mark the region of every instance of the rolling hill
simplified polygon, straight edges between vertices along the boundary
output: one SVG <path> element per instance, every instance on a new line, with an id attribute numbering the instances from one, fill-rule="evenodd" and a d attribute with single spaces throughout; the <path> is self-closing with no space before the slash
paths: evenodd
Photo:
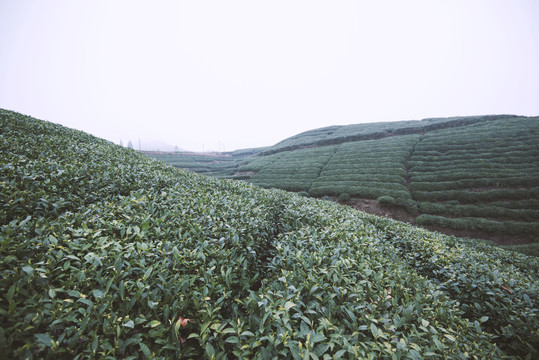
<path id="1" fill-rule="evenodd" d="M 315 197 L 331 197 L 368 211 L 391 216 L 428 228 L 464 236 L 494 240 L 499 244 L 529 244 L 516 248 L 538 255 L 539 229 L 539 118 L 508 115 L 462 117 L 328 127 L 304 132 L 268 148 L 202 157 L 206 162 L 192 158 L 194 162 L 188 165 L 181 157 L 155 156 L 179 167 L 211 175 L 241 179 L 262 187 L 300 192 Z"/>
<path id="2" fill-rule="evenodd" d="M 539 287 L 537 258 L 447 236 L 355 210 L 350 207 L 274 189 L 263 189 L 248 183 L 209 177 L 185 171 L 84 133 L 0 109 L 0 347 L 5 358 L 105 359 L 180 358 L 327 359 L 536 358 L 539 345 Z"/>

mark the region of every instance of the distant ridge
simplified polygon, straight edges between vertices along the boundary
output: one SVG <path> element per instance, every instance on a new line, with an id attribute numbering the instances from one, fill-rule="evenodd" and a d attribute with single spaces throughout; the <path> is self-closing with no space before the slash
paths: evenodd
<path id="1" fill-rule="evenodd" d="M 454 117 L 444 118 L 429 118 L 421 120 L 416 120 L 392 122 L 383 122 L 337 126 L 333 126 L 307 131 L 282 141 L 266 150 L 259 153 L 259 155 L 269 155 L 280 152 L 293 150 L 306 147 L 332 145 L 355 141 L 368 140 L 376 140 L 391 136 L 415 134 L 421 134 L 425 132 L 447 128 L 463 126 L 485 121 L 493 120 L 506 119 L 517 117 L 517 115 L 487 115 L 483 116 Z M 311 140 L 312 134 L 317 139 Z"/>

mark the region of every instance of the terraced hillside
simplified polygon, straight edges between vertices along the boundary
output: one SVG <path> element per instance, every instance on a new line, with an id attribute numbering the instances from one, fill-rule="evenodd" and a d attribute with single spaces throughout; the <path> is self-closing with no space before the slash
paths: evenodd
<path id="1" fill-rule="evenodd" d="M 418 202 L 422 215 L 417 218 L 417 224 L 446 227 L 457 230 L 476 230 L 486 233 L 493 233 L 499 236 L 525 238 L 539 240 L 539 118 L 521 119 L 515 118 L 491 123 L 480 123 L 460 128 L 435 131 L 426 134 L 417 145 L 409 163 L 411 180 L 410 187 L 412 198 Z"/>
<path id="2" fill-rule="evenodd" d="M 516 117 L 512 115 L 491 115 L 489 116 L 481 116 L 461 117 L 430 119 L 424 119 L 420 121 L 409 121 L 383 122 L 342 126 L 333 126 L 307 131 L 286 139 L 269 148 L 264 150 L 262 154 L 267 154 L 284 151 L 293 150 L 304 147 L 320 146 L 355 141 L 379 139 L 391 136 L 418 134 L 439 129 L 463 126 L 480 122 L 499 119 L 504 119 Z"/>
<path id="3" fill-rule="evenodd" d="M 391 216 L 434 229 L 464 236 L 495 240 L 499 244 L 529 244 L 518 249 L 539 255 L 539 119 L 505 115 L 490 116 L 455 118 L 329 127 L 306 132 L 285 140 L 269 148 L 256 150 L 248 156 L 235 158 L 235 162 L 229 162 L 227 177 L 236 176 L 259 186 L 307 193 L 315 197 L 330 196 L 377 213 Z"/>
<path id="4" fill-rule="evenodd" d="M 211 178 L 187 172 L 74 130 L 0 109 L 0 347 L 4 358 L 105 359 L 179 358 L 326 359 L 516 358 L 525 360 L 538 357 L 539 298 L 539 259 L 434 233 L 326 201 L 317 200 L 274 189 L 262 189 L 243 182 Z"/>
<path id="5" fill-rule="evenodd" d="M 406 135 L 385 138 L 378 140 L 370 140 L 351 142 L 336 146 L 334 154 L 328 161 L 308 191 L 315 196 L 347 194 L 363 198 L 374 199 L 384 195 L 388 195 L 398 198 L 409 199 L 410 195 L 406 182 L 406 163 L 412 146 L 417 141 L 418 135 Z M 256 178 L 252 181 L 257 183 Z"/>

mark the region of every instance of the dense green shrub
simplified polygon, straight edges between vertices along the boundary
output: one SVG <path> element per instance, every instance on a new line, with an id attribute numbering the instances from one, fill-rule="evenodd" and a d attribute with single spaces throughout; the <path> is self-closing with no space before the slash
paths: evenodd
<path id="1" fill-rule="evenodd" d="M 538 180 L 525 176 L 514 176 L 509 178 L 491 178 L 467 179 L 462 179 L 450 181 L 437 181 L 421 182 L 413 178 L 413 182 L 410 186 L 410 191 L 434 191 L 455 190 L 478 189 L 489 187 L 496 188 L 532 187 L 537 187 L 539 184 Z"/>
<path id="2" fill-rule="evenodd" d="M 478 168 L 473 171 L 463 171 L 462 169 L 454 170 L 438 170 L 434 172 L 412 172 L 410 175 L 412 182 L 439 182 L 462 181 L 481 179 L 491 179 L 491 181 L 499 180 L 502 182 L 509 182 L 514 178 L 518 179 L 522 175 L 522 171 L 513 171 L 509 172 L 504 170 L 503 171 L 482 169 Z M 534 172 L 527 168 L 526 174 L 533 176 Z M 539 174 L 539 171 L 535 172 Z"/>
<path id="3" fill-rule="evenodd" d="M 501 348 L 512 355 L 533 358 L 537 356 L 539 345 L 539 335 L 536 331 L 538 322 L 539 282 L 536 275 L 539 268 L 539 261 L 517 253 L 510 254 L 496 247 L 491 247 L 478 244 L 469 244 L 463 240 L 429 232 L 382 218 L 371 216 L 371 222 L 384 231 L 388 241 L 401 250 L 401 256 L 420 273 L 432 280 L 452 298 L 459 302 L 467 317 L 491 332 L 497 335 L 496 341 Z"/>
<path id="4" fill-rule="evenodd" d="M 409 214 L 418 214 L 418 208 L 417 204 L 414 200 L 408 199 L 398 198 L 396 199 L 390 196 L 382 196 L 378 198 L 377 197 L 377 201 L 380 206 L 387 208 L 398 208 L 406 210 Z"/>
<path id="5" fill-rule="evenodd" d="M 350 194 L 346 193 L 341 193 L 338 198 L 338 201 L 341 203 L 345 203 L 349 201 L 351 197 L 350 198 Z"/>
<path id="6" fill-rule="evenodd" d="M 510 209 L 521 209 L 525 210 L 526 209 L 539 210 L 539 199 L 522 199 L 524 200 L 514 201 L 494 201 L 489 203 L 490 206 L 503 207 Z"/>
<path id="7" fill-rule="evenodd" d="M 335 147 L 322 147 L 324 148 L 303 149 L 292 152 L 282 153 L 278 160 L 267 164 L 259 170 L 257 174 L 252 176 L 250 182 L 259 186 L 271 188 L 277 188 L 292 191 L 309 191 L 312 184 L 319 175 L 324 165 L 332 155 Z"/>
<path id="8" fill-rule="evenodd" d="M 412 194 L 414 199 L 418 201 L 431 202 L 438 201 L 446 201 L 455 200 L 465 204 L 471 204 L 481 202 L 489 202 L 507 200 L 519 201 L 529 199 L 535 199 L 539 198 L 539 187 L 527 189 L 503 189 L 497 190 L 475 191 L 449 190 L 428 192 L 429 191 L 413 191 Z"/>
<path id="9" fill-rule="evenodd" d="M 539 257 L 539 243 L 529 243 L 531 244 L 510 245 L 502 245 L 501 247 L 504 249 L 512 251 L 517 251 L 519 252 L 530 256 Z"/>
<path id="10" fill-rule="evenodd" d="M 539 210 L 517 209 L 511 209 L 506 207 L 494 206 L 464 205 L 456 205 L 445 203 L 438 203 L 422 202 L 420 205 L 420 211 L 425 214 L 466 217 L 499 218 L 506 218 L 528 222 L 539 221 Z"/>
<path id="11" fill-rule="evenodd" d="M 243 161 L 238 168 L 238 170 L 243 172 L 250 171 L 256 172 L 260 171 L 263 167 L 273 163 L 277 161 L 284 155 L 282 154 L 277 154 L 265 156 L 253 156 L 243 160 Z"/>
<path id="12" fill-rule="evenodd" d="M 188 153 L 178 152 L 171 154 L 172 153 L 149 152 L 142 152 L 146 155 L 165 162 L 179 168 L 207 175 L 219 177 L 232 177 L 237 170 L 239 161 L 244 158 L 229 155 L 217 154 L 196 155 L 193 153 Z"/>
<path id="13" fill-rule="evenodd" d="M 332 184 L 317 184 L 310 187 L 309 194 L 312 196 L 322 196 L 327 195 L 338 196 L 344 192 L 348 193 L 352 196 L 367 199 L 375 199 L 381 196 L 388 195 L 397 198 L 410 198 L 410 193 L 404 190 L 390 189 L 366 186 L 357 186 L 354 184 L 340 184 L 336 185 Z"/>
<path id="14" fill-rule="evenodd" d="M 511 235 L 518 239 L 519 238 L 528 238 L 538 242 L 539 239 L 536 235 L 539 234 L 539 223 L 535 222 L 528 223 L 524 222 L 498 221 L 489 220 L 478 218 L 469 218 L 465 217 L 461 218 L 450 218 L 434 215 L 422 214 L 416 218 L 416 223 L 419 225 L 430 225 L 458 230 L 473 231 L 480 231 L 489 233 L 493 233 L 505 235 Z"/>

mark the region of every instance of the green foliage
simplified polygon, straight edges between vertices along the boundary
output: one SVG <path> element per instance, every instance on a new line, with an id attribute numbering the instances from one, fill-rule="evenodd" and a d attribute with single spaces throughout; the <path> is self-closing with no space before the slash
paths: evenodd
<path id="1" fill-rule="evenodd" d="M 519 220 L 527 222 L 535 222 L 539 221 L 539 210 L 521 209 L 515 209 L 499 206 L 490 206 L 464 205 L 440 203 L 423 202 L 419 204 L 421 212 L 425 214 L 440 215 L 459 217 L 496 218 L 505 218 L 515 220 Z"/>
<path id="2" fill-rule="evenodd" d="M 345 203 L 349 201 L 351 197 L 350 198 L 350 194 L 346 193 L 341 193 L 338 198 L 338 201 L 341 203 Z"/>
<path id="3" fill-rule="evenodd" d="M 498 188 L 525 187 L 531 187 L 537 185 L 537 180 L 534 179 L 528 176 L 515 176 L 504 178 L 494 177 L 492 171 L 488 175 L 484 174 L 485 177 L 474 179 L 463 179 L 463 175 L 460 173 L 460 179 L 455 178 L 454 180 L 448 181 L 427 181 L 423 182 L 417 181 L 417 177 L 414 177 L 410 189 L 412 191 L 433 191 L 456 190 L 464 189 L 464 190 L 490 187 L 495 189 Z M 459 167 L 458 172 L 463 171 Z M 452 174 L 455 176 L 458 174 Z"/>
<path id="4" fill-rule="evenodd" d="M 504 249 L 512 251 L 517 251 L 524 254 L 531 256 L 539 257 L 539 243 L 534 243 L 530 244 L 510 245 L 508 245 L 500 246 Z"/>
<path id="5" fill-rule="evenodd" d="M 260 173 L 253 177 L 252 182 L 265 187 L 273 187 L 296 191 L 308 191 L 311 196 L 322 197 L 328 195 L 336 197 L 343 193 L 366 199 L 381 199 L 380 204 L 389 208 L 401 208 L 413 214 L 437 215 L 477 219 L 437 221 L 437 226 L 453 229 L 465 229 L 498 235 L 514 235 L 519 240 L 532 239 L 539 206 L 539 149 L 536 135 L 539 130 L 537 119 L 505 116 L 449 119 L 420 124 L 413 123 L 423 133 L 413 135 L 415 130 L 408 135 L 403 129 L 413 129 L 407 122 L 355 126 L 323 128 L 300 134 L 259 153 L 251 168 Z M 426 223 L 427 217 L 421 217 L 419 223 Z M 294 150 L 309 145 L 308 149 Z M 394 131 L 387 128 L 392 124 Z"/>
<path id="6" fill-rule="evenodd" d="M 484 245 L 471 244 L 372 216 L 340 205 L 280 191 L 262 189 L 243 182 L 209 178 L 169 166 L 135 152 L 69 129 L 0 109 L 1 132 L 0 141 L 0 347 L 5 358 L 105 359 L 236 358 L 273 359 L 493 358 L 537 356 L 538 259 Z"/>
<path id="7" fill-rule="evenodd" d="M 538 240 L 537 235 L 539 232 L 539 223 L 535 222 L 529 222 L 497 221 L 478 218 L 469 218 L 465 217 L 459 218 L 447 218 L 442 216 L 422 214 L 416 218 L 416 222 L 418 225 L 433 226 L 458 230 L 473 231 L 480 231 L 490 233 L 510 235 L 514 236 L 516 238 L 527 238 L 536 241 Z"/>
<path id="8" fill-rule="evenodd" d="M 539 199 L 539 187 L 533 187 L 535 188 L 523 189 L 507 189 L 495 190 L 473 191 L 448 190 L 431 192 L 423 191 L 413 191 L 412 195 L 416 200 L 425 202 L 432 201 L 442 202 L 443 201 L 457 201 L 461 203 L 467 204 L 482 203 L 498 201 L 510 201 L 508 200 L 519 201 L 529 199 Z"/>
<path id="9" fill-rule="evenodd" d="M 529 224 L 516 227 L 533 229 L 539 207 L 539 142 L 536 137 L 539 132 L 539 119 L 504 115 L 465 117 L 327 127 L 308 131 L 289 138 L 271 147 L 223 154 L 201 156 L 192 154 L 157 155 L 162 159 L 178 167 L 209 175 L 247 181 L 262 187 L 304 192 L 314 197 L 337 197 L 344 193 L 356 198 L 369 199 L 382 199 L 380 204 L 389 208 L 403 208 L 411 214 L 440 215 L 445 217 L 474 218 L 486 220 L 455 220 L 442 222 L 448 229 L 483 228 L 478 237 L 490 232 L 493 236 L 531 233 L 527 230 L 512 234 L 513 225 L 499 225 L 511 221 Z M 503 234 L 497 234 L 492 229 L 505 229 Z M 514 241 L 533 240 L 528 234 L 526 239 L 519 238 Z"/>
<path id="10" fill-rule="evenodd" d="M 401 251 L 402 257 L 421 274 L 432 280 L 452 298 L 459 301 L 466 317 L 489 332 L 497 335 L 496 342 L 503 350 L 512 355 L 536 357 L 539 346 L 539 335 L 536 331 L 538 322 L 539 282 L 536 275 L 539 270 L 539 262 L 517 253 L 512 254 L 495 247 L 467 243 L 457 238 L 444 236 L 377 217 L 371 217 L 371 223 L 385 231 L 387 240 Z"/>
<path id="11" fill-rule="evenodd" d="M 266 166 L 262 167 L 258 173 L 252 177 L 250 182 L 261 187 L 276 188 L 293 191 L 309 191 L 313 182 L 319 175 L 323 167 L 328 161 L 335 151 L 335 147 L 320 147 L 314 148 L 303 149 L 291 152 L 286 152 L 274 157 L 272 162 L 269 162 Z"/>
<path id="12" fill-rule="evenodd" d="M 383 207 L 388 208 L 398 208 L 406 210 L 409 214 L 418 214 L 418 208 L 417 203 L 413 200 L 409 199 L 395 198 L 388 196 L 382 196 L 377 199 L 378 204 Z"/>
<path id="13" fill-rule="evenodd" d="M 252 157 L 243 161 L 239 166 L 238 171 L 245 172 L 253 171 L 254 172 L 259 172 L 262 168 L 280 160 L 283 154 L 277 154 L 273 155 L 263 156 L 258 156 Z"/>
<path id="14" fill-rule="evenodd" d="M 173 153 L 151 152 L 142 152 L 145 154 L 153 158 L 163 161 L 181 169 L 192 171 L 206 175 L 218 177 L 232 177 L 238 170 L 238 166 L 245 158 L 253 154 L 251 152 L 237 153 L 206 153 L 202 154 L 177 152 Z"/>
<path id="15" fill-rule="evenodd" d="M 392 196 L 396 198 L 410 198 L 410 194 L 406 186 L 405 178 L 406 174 L 405 163 L 411 147 L 416 140 L 417 136 L 403 136 L 391 138 L 347 143 L 337 146 L 334 153 L 327 162 L 313 183 L 309 191 L 313 196 L 332 195 L 337 196 L 345 192 L 353 196 L 371 199 L 375 199 L 384 195 Z"/>
<path id="16" fill-rule="evenodd" d="M 419 134 L 440 129 L 444 129 L 469 125 L 500 119 L 504 120 L 516 117 L 512 115 L 493 115 L 489 116 L 459 117 L 432 119 L 425 119 L 417 121 L 380 122 L 376 123 L 358 124 L 343 126 L 331 126 L 307 131 L 286 139 L 266 149 L 261 153 L 265 155 L 285 151 L 290 151 L 305 147 L 319 146 L 323 146 L 368 140 L 372 140 L 383 139 L 389 136 L 396 136 L 414 134 Z"/>

